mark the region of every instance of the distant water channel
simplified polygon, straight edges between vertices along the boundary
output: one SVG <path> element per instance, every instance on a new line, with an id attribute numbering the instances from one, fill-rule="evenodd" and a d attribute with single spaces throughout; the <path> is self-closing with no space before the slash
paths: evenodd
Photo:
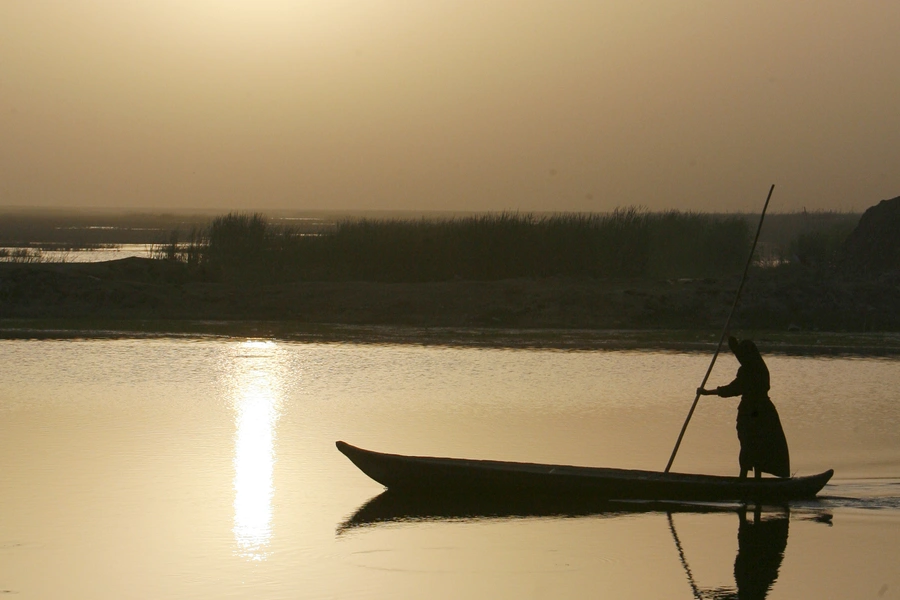
<path id="1" fill-rule="evenodd" d="M 766 356 L 772 373 L 772 395 L 785 425 L 794 472 L 807 475 L 833 467 L 837 475 L 820 500 L 741 513 L 737 505 L 700 505 L 665 509 L 643 506 L 582 515 L 483 514 L 398 506 L 371 515 L 382 490 L 335 450 L 336 439 L 387 452 L 662 470 L 710 356 L 659 352 L 502 350 L 380 345 L 287 343 L 268 340 L 190 339 L 0 341 L 0 593 L 23 599 L 216 598 L 738 598 L 824 598 L 900 598 L 900 360 Z M 678 471 L 736 475 L 738 446 L 734 430 L 736 400 L 703 398 L 673 467 Z M 731 356 L 721 357 L 711 384 L 728 382 L 737 366 Z"/>
<path id="2" fill-rule="evenodd" d="M 53 250 L 34 248 L 0 247 L 0 261 L 23 261 L 23 257 L 16 257 L 17 253 L 27 252 L 28 262 L 67 263 L 102 262 L 133 257 L 150 258 L 154 247 L 154 244 L 120 244 L 91 249 Z"/>

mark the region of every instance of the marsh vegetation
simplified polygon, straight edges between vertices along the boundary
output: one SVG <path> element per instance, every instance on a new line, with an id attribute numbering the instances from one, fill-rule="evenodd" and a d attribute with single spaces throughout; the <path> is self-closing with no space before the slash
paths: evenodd
<path id="1" fill-rule="evenodd" d="M 65 252 L 107 249 L 123 244 L 147 244 L 152 257 L 212 268 L 224 276 L 241 278 L 254 274 L 281 280 L 439 281 L 461 279 L 488 280 L 523 277 L 712 277 L 732 273 L 747 250 L 757 215 L 695 213 L 674 211 L 655 213 L 633 208 L 621 208 L 609 213 L 389 213 L 293 213 L 165 214 L 70 211 L 6 210 L 0 219 L 0 260 L 7 262 L 58 262 Z M 860 219 L 859 213 L 805 211 L 768 215 L 757 252 L 760 265 L 826 265 L 833 262 L 844 241 Z"/>
<path id="2" fill-rule="evenodd" d="M 643 277 L 661 279 L 729 276 L 739 270 L 749 249 L 752 218 L 746 215 L 722 215 L 671 211 L 658 214 L 628 207 L 604 214 L 538 214 L 500 213 L 441 218 L 396 219 L 344 218 L 314 233 L 281 221 L 273 221 L 258 213 L 233 213 L 213 218 L 205 227 L 173 232 L 168 242 L 157 247 L 154 256 L 209 268 L 218 275 L 233 279 L 412 282 L 562 277 L 614 278 L 619 277 Z M 763 238 L 758 259 L 763 264 L 829 264 L 860 216 L 840 213 L 798 213 L 769 216 L 770 233 Z"/>
<path id="3" fill-rule="evenodd" d="M 0 264 L 0 309 L 6 318 L 249 320 L 319 324 L 552 329 L 715 329 L 720 327 L 732 302 L 758 216 L 619 210 L 605 214 L 553 214 L 371 215 L 310 220 L 266 217 L 257 213 L 229 213 L 159 233 L 151 258 L 138 256 L 105 262 L 61 265 L 19 257 L 38 264 Z M 900 331 L 900 272 L 866 269 L 870 256 L 882 256 L 882 235 L 866 229 L 858 216 L 838 213 L 798 213 L 767 216 L 757 260 L 734 321 L 741 328 L 774 331 Z M 874 243 L 850 253 L 843 232 L 859 221 L 851 236 Z"/>

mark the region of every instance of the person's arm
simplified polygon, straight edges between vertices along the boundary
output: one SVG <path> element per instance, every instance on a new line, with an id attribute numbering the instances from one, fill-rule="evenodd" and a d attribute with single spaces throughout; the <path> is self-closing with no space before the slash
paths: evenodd
<path id="1" fill-rule="evenodd" d="M 732 382 L 725 386 L 720 386 L 712 390 L 708 390 L 701 387 L 696 390 L 699 395 L 717 395 L 721 397 L 733 397 L 742 395 L 743 391 L 743 378 L 739 375 Z"/>
<path id="2" fill-rule="evenodd" d="M 743 386 L 740 376 L 725 386 L 720 386 L 711 392 L 723 398 L 739 396 L 743 393 Z"/>

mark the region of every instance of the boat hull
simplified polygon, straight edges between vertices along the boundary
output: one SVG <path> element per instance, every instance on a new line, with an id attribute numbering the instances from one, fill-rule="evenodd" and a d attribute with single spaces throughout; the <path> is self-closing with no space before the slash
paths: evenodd
<path id="1" fill-rule="evenodd" d="M 538 496 L 575 495 L 602 500 L 624 499 L 674 501 L 738 501 L 781 502 L 815 497 L 833 475 L 833 470 L 810 476 L 785 478 L 744 478 L 602 468 L 479 460 L 409 456 L 369 451 L 338 441 L 336 447 L 368 476 L 393 491 L 419 495 L 526 494 Z"/>

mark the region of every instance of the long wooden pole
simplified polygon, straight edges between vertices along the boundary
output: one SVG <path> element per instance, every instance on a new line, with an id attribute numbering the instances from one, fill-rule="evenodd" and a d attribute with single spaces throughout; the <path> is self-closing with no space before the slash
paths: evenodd
<path id="1" fill-rule="evenodd" d="M 757 230 L 738 290 L 721 335 L 718 345 L 701 383 L 700 388 L 704 388 L 707 382 L 728 333 L 729 327 L 745 283 L 762 227 L 765 214 L 775 187 L 773 183 L 768 193 L 760 218 Z M 688 425 L 697 405 L 700 396 L 699 389 L 696 395 L 676 442 L 665 470 L 667 474 L 672 465 Z"/>

